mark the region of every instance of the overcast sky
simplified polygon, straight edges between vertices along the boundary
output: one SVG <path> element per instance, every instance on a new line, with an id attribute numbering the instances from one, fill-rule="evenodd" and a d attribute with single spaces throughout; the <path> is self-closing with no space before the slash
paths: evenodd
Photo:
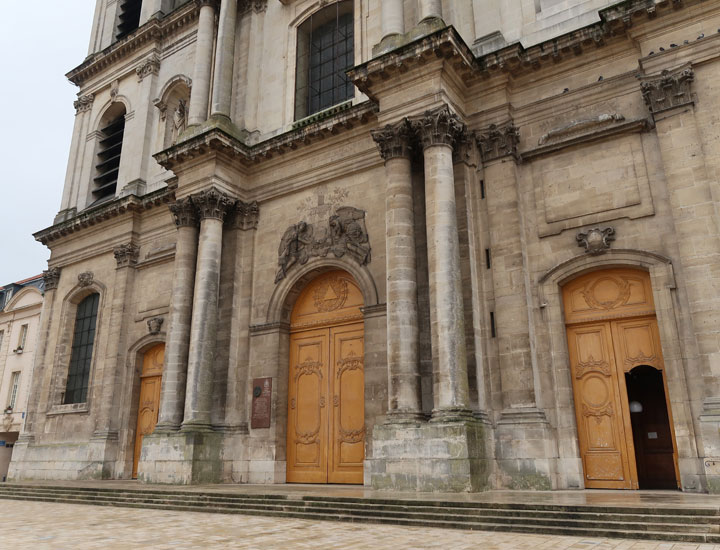
<path id="1" fill-rule="evenodd" d="M 75 113 L 72 102 L 76 99 L 77 88 L 68 82 L 64 74 L 82 62 L 87 54 L 95 0 L 46 0 L 32 6 L 25 2 L 2 1 L 4 27 L 0 35 L 0 132 L 0 276 L 0 286 L 39 274 L 46 269 L 50 251 L 32 238 L 32 233 L 52 225 L 54 216 L 59 210 Z"/>

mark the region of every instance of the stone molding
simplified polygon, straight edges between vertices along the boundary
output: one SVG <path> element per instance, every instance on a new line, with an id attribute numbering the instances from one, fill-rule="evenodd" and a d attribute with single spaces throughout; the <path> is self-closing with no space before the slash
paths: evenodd
<path id="1" fill-rule="evenodd" d="M 44 289 L 45 291 L 57 289 L 59 283 L 60 275 L 60 268 L 54 267 L 44 271 L 43 272 Z"/>
<path id="2" fill-rule="evenodd" d="M 153 54 L 150 58 L 147 59 L 138 66 L 135 70 L 138 77 L 138 81 L 142 81 L 146 77 L 152 75 L 156 75 L 159 73 L 161 60 L 157 54 Z"/>
<path id="3" fill-rule="evenodd" d="M 643 98 L 651 113 L 655 115 L 674 108 L 694 104 L 694 99 L 691 89 L 691 85 L 694 80 L 694 71 L 689 64 L 674 70 L 663 70 L 660 75 L 650 76 L 639 76 Z"/>
<path id="4" fill-rule="evenodd" d="M 250 203 L 238 200 L 234 207 L 230 212 L 227 220 L 232 228 L 245 231 L 257 228 L 259 217 L 259 207 L 257 201 Z"/>
<path id="5" fill-rule="evenodd" d="M 413 118 L 410 123 L 420 142 L 423 149 L 437 145 L 446 145 L 452 148 L 458 139 L 462 139 L 467 130 L 465 125 L 455 113 L 451 112 L 447 104 L 436 109 L 425 112 L 421 117 Z"/>
<path id="6" fill-rule="evenodd" d="M 224 221 L 227 215 L 236 204 L 237 201 L 226 194 L 214 188 L 213 188 L 191 195 L 192 203 L 197 211 L 197 215 L 200 220 L 211 219 L 216 219 L 220 221 Z"/>
<path id="7" fill-rule="evenodd" d="M 610 249 L 610 243 L 615 240 L 615 231 L 613 227 L 609 227 L 602 229 L 598 227 L 577 234 L 576 239 L 579 247 L 585 247 L 585 252 L 591 255 L 597 255 L 605 253 Z"/>
<path id="8" fill-rule="evenodd" d="M 79 96 L 77 100 L 72 103 L 76 111 L 76 115 L 91 110 L 94 100 L 94 94 L 91 93 Z"/>
<path id="9" fill-rule="evenodd" d="M 140 250 L 138 246 L 132 243 L 127 243 L 114 247 L 113 252 L 118 268 L 125 267 L 133 267 L 137 264 L 139 257 L 139 252 Z"/>
<path id="10" fill-rule="evenodd" d="M 396 158 L 403 158 L 410 159 L 412 151 L 412 130 L 407 119 L 404 119 L 397 123 L 392 125 L 389 124 L 384 127 L 371 131 L 372 137 L 379 149 L 382 157 L 385 161 Z"/>
<path id="11" fill-rule="evenodd" d="M 193 227 L 198 225 L 198 221 L 197 212 L 192 200 L 190 197 L 186 197 L 177 200 L 172 204 L 169 207 L 177 227 Z"/>
<path id="12" fill-rule="evenodd" d="M 475 138 L 479 147 L 482 161 L 486 163 L 491 161 L 510 156 L 517 161 L 520 159 L 518 151 L 519 137 L 519 131 L 510 120 L 500 126 L 493 124 L 485 130 L 475 134 Z"/>

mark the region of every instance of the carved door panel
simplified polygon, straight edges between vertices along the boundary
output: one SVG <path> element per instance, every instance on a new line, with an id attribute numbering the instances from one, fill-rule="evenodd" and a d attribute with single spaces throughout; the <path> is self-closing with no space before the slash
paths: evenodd
<path id="1" fill-rule="evenodd" d="M 330 424 L 330 451 L 328 481 L 332 483 L 349 483 L 362 484 L 365 436 L 364 405 L 364 334 L 362 325 L 350 325 L 331 329 L 331 340 L 330 361 L 333 371 L 329 381 L 332 395 L 332 408 Z"/>
<path id="2" fill-rule="evenodd" d="M 585 475 L 586 488 L 613 488 L 622 489 L 637 488 L 632 443 L 629 420 L 624 414 L 609 322 L 598 324 L 568 327 L 568 343 L 580 449 Z"/>
<path id="3" fill-rule="evenodd" d="M 288 389 L 287 475 L 287 482 L 314 483 L 327 483 L 328 408 L 327 404 L 329 337 L 329 330 L 321 329 L 291 335 L 290 348 L 290 365 Z"/>
<path id="4" fill-rule="evenodd" d="M 138 467 L 143 437 L 153 432 L 157 423 L 159 412 L 162 369 L 164 358 L 164 344 L 159 344 L 146 352 L 143 359 L 143 364 L 136 433 L 132 477 L 137 478 Z"/>

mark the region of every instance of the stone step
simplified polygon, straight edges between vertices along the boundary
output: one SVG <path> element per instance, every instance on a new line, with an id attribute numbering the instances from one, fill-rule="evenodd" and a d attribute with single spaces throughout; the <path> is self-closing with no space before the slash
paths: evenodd
<path id="1" fill-rule="evenodd" d="M 57 497 L 52 498 L 37 496 L 16 496 L 4 493 L 3 498 L 22 500 L 33 500 L 71 503 L 75 504 L 100 505 L 181 511 L 235 514 L 239 513 L 272 517 L 283 517 L 303 519 L 385 524 L 493 531 L 505 531 L 554 535 L 565 535 L 589 537 L 603 537 L 676 541 L 700 543 L 705 542 L 720 542 L 720 536 L 701 533 L 679 533 L 671 531 L 636 531 L 619 528 L 612 528 L 605 524 L 593 528 L 565 526 L 547 526 L 522 523 L 505 524 L 479 521 L 469 521 L 463 517 L 461 522 L 450 519 L 438 520 L 429 520 L 410 517 L 398 518 L 330 513 L 320 514 L 298 510 L 286 511 L 282 510 L 263 510 L 247 507 L 242 509 L 216 506 L 181 504 L 171 500 L 163 503 L 124 502 L 107 499 L 100 501 L 87 501 Z"/>

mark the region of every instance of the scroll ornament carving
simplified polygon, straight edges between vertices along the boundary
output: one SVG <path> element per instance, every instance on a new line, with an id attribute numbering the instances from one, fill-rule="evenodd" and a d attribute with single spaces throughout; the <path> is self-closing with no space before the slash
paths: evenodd
<path id="1" fill-rule="evenodd" d="M 598 228 L 594 228 L 587 231 L 578 233 L 576 237 L 579 246 L 585 248 L 585 252 L 591 255 L 599 255 L 604 253 L 610 249 L 610 243 L 615 240 L 615 230 L 611 226 L 603 229 Z"/>
<path id="2" fill-rule="evenodd" d="M 604 310 L 609 311 L 627 303 L 631 295 L 631 288 L 629 282 L 624 279 L 617 279 L 608 277 L 596 281 L 581 291 L 586 303 L 592 308 L 598 310 Z M 601 283 L 606 283 L 609 279 L 616 285 L 616 293 L 612 297 L 607 295 L 603 298 L 598 299 L 596 292 L 597 286 Z"/>
<path id="3" fill-rule="evenodd" d="M 313 296 L 315 308 L 320 312 L 330 312 L 342 308 L 346 302 L 348 294 L 348 282 L 339 277 L 333 277 L 321 285 L 316 288 Z"/>
<path id="4" fill-rule="evenodd" d="M 357 356 L 352 352 L 346 357 L 338 360 L 337 365 L 337 378 L 340 379 L 345 372 L 350 371 L 358 370 L 362 370 L 364 365 L 364 356 Z"/>
<path id="5" fill-rule="evenodd" d="M 518 159 L 519 130 L 510 121 L 499 127 L 493 123 L 487 130 L 476 135 L 476 138 L 480 151 L 483 162 L 487 162 L 508 156 Z"/>
<path id="6" fill-rule="evenodd" d="M 250 203 L 246 203 L 238 200 L 231 214 L 231 224 L 233 228 L 243 230 L 257 229 L 259 217 L 259 207 L 256 201 Z"/>
<path id="7" fill-rule="evenodd" d="M 641 87 L 643 98 L 651 113 L 656 114 L 677 107 L 694 103 L 691 91 L 691 84 L 694 79 L 694 72 L 691 67 L 687 66 L 673 72 L 664 69 L 659 77 L 639 77 L 643 80 Z"/>
<path id="8" fill-rule="evenodd" d="M 128 243 L 122 245 L 116 246 L 113 251 L 118 267 L 136 266 L 139 256 L 139 247 L 132 243 Z"/>
<path id="9" fill-rule="evenodd" d="M 160 59 L 157 55 L 153 55 L 146 60 L 135 69 L 139 81 L 141 81 L 147 76 L 159 73 L 160 65 Z"/>
<path id="10" fill-rule="evenodd" d="M 56 267 L 43 271 L 44 289 L 45 291 L 49 290 L 53 290 L 57 289 L 59 283 L 60 275 L 60 269 Z"/>
<path id="11" fill-rule="evenodd" d="M 394 125 L 386 125 L 385 127 L 372 131 L 371 134 L 379 149 L 382 157 L 385 161 L 395 158 L 409 158 L 412 150 L 411 143 L 411 128 L 406 118 L 400 122 Z"/>
<path id="12" fill-rule="evenodd" d="M 323 365 L 321 362 L 315 361 L 307 357 L 303 362 L 296 365 L 295 370 L 294 378 L 296 383 L 300 376 L 307 375 L 316 375 L 318 379 L 322 379 L 323 377 L 322 369 Z"/>
<path id="13" fill-rule="evenodd" d="M 466 125 L 460 121 L 458 116 L 450 111 L 449 107 L 446 105 L 438 109 L 428 111 L 421 117 L 411 122 L 412 127 L 420 139 L 423 149 L 435 145 L 448 145 L 453 147 L 457 139 L 461 137 L 466 131 Z"/>
<path id="14" fill-rule="evenodd" d="M 606 376 L 611 376 L 610 366 L 606 360 L 595 360 L 591 354 L 586 361 L 581 361 L 576 365 L 575 374 L 576 378 L 580 379 L 588 372 L 600 372 Z"/>
<path id="15" fill-rule="evenodd" d="M 154 335 L 158 334 L 161 330 L 162 326 L 164 322 L 164 317 L 153 317 L 147 321 L 148 330 L 150 334 Z"/>
<path id="16" fill-rule="evenodd" d="M 79 286 L 84 287 L 90 286 L 93 282 L 94 278 L 94 272 L 89 271 L 78 274 L 78 282 Z"/>
<path id="17" fill-rule="evenodd" d="M 351 207 L 340 207 L 329 219 L 328 228 L 322 228 L 317 231 L 314 226 L 303 221 L 288 228 L 282 237 L 278 252 L 278 269 L 275 280 L 276 284 L 285 278 L 289 269 L 296 264 L 304 265 L 312 257 L 325 257 L 331 252 L 337 258 L 348 255 L 361 265 L 367 265 L 371 259 L 371 249 L 365 222 L 365 211 Z"/>
<path id="18" fill-rule="evenodd" d="M 181 227 L 195 226 L 198 224 L 197 211 L 190 197 L 184 197 L 186 198 L 178 199 L 173 205 L 172 203 L 169 207 L 174 219 L 176 226 Z"/>
<path id="19" fill-rule="evenodd" d="M 606 416 L 610 417 L 614 416 L 614 411 L 613 407 L 611 403 L 610 403 L 602 407 L 596 408 L 591 408 L 584 404 L 582 405 L 583 415 L 585 417 L 594 417 L 598 424 L 600 424 L 602 420 L 601 416 Z"/>
<path id="20" fill-rule="evenodd" d="M 94 94 L 87 94 L 85 95 L 79 96 L 77 100 L 73 104 L 77 114 L 90 110 L 94 101 Z"/>
<path id="21" fill-rule="evenodd" d="M 213 188 L 191 196 L 192 201 L 196 208 L 200 219 L 206 219 L 211 218 L 223 221 L 228 212 L 235 206 L 236 201 L 224 193 Z"/>

